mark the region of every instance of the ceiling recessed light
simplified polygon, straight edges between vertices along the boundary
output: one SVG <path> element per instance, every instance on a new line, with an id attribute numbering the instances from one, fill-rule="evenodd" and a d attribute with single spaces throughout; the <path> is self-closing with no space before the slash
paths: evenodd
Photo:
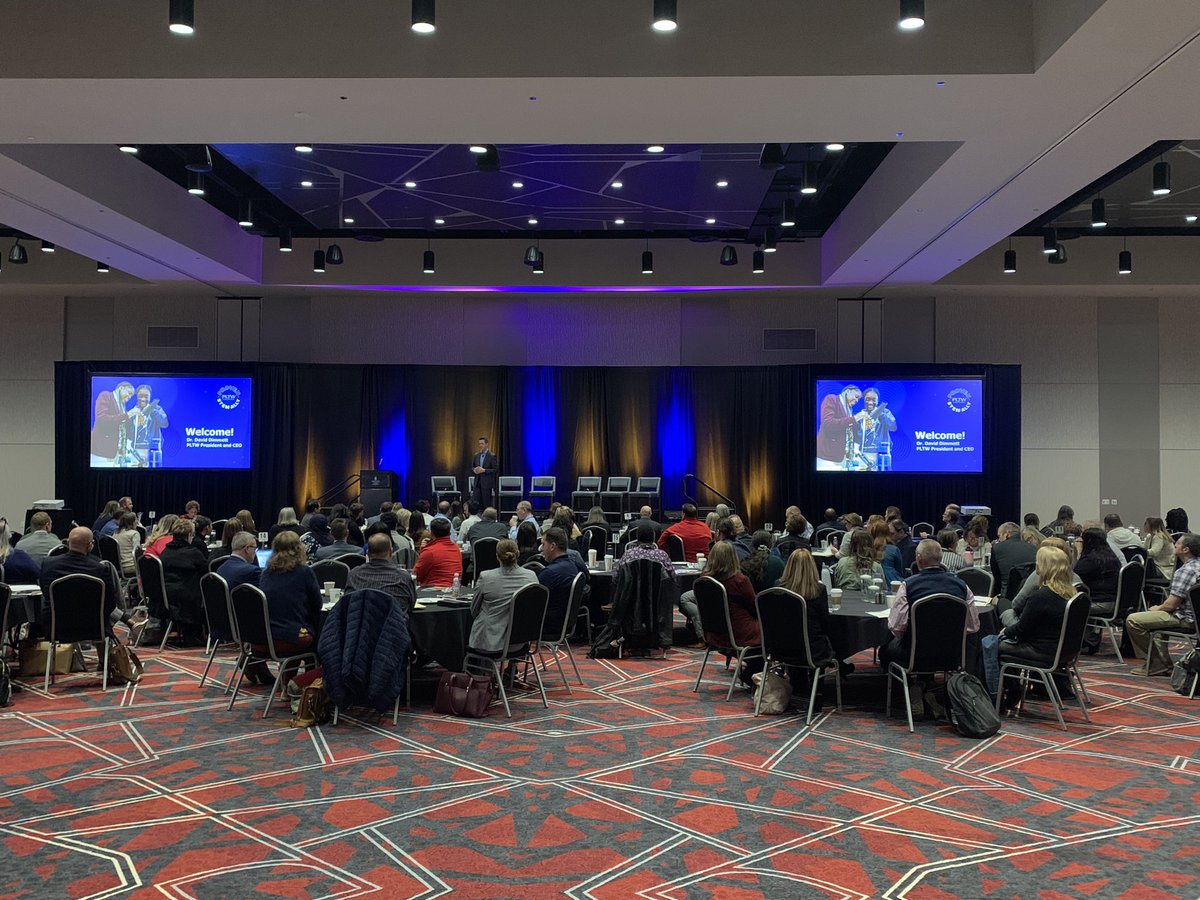
<path id="1" fill-rule="evenodd" d="M 295 152 L 304 154 L 313 153 L 313 146 L 309 144 L 305 144 L 296 144 L 294 147 Z"/>
<path id="2" fill-rule="evenodd" d="M 619 181 L 614 181 L 611 183 L 611 187 L 616 190 L 619 190 L 623 188 L 623 182 Z"/>
<path id="3" fill-rule="evenodd" d="M 512 187 L 515 189 L 520 189 L 524 187 L 524 183 L 518 180 L 512 182 Z"/>
<path id="4" fill-rule="evenodd" d="M 729 183 L 726 179 L 721 179 L 716 182 L 716 187 L 720 188 L 724 188 L 728 187 Z"/>
<path id="5" fill-rule="evenodd" d="M 655 153 L 655 154 L 664 152 L 665 148 L 663 145 L 655 144 L 647 146 L 646 151 L 650 153 Z"/>
<path id="6" fill-rule="evenodd" d="M 404 186 L 409 189 L 417 188 L 417 183 L 413 181 L 404 181 Z"/>
<path id="7" fill-rule="evenodd" d="M 622 218 L 617 218 L 613 221 L 615 225 L 624 225 L 626 221 Z"/>
<path id="8" fill-rule="evenodd" d="M 538 223 L 538 219 L 534 218 L 530 218 L 529 220 L 528 218 L 528 224 L 531 225 L 537 225 Z"/>
<path id="9" fill-rule="evenodd" d="M 173 33 L 181 35 L 192 35 L 194 31 L 194 5 L 193 0 L 169 0 L 169 30 Z"/>
<path id="10" fill-rule="evenodd" d="M 110 273 L 110 268 L 108 264 L 101 261 L 97 261 L 96 265 L 96 269 L 98 273 Z"/>
<path id="11" fill-rule="evenodd" d="M 712 218 L 710 217 L 705 220 L 706 224 L 712 225 L 717 223 L 715 222 L 717 222 L 716 218 Z"/>
<path id="12" fill-rule="evenodd" d="M 845 146 L 843 143 L 837 142 L 833 142 L 825 144 L 825 150 L 831 152 L 835 152 L 844 150 Z"/>
<path id="13" fill-rule="evenodd" d="M 900 0 L 900 17 L 897 24 L 901 30 L 910 31 L 915 31 L 925 27 L 925 7 L 924 0 Z"/>
<path id="14" fill-rule="evenodd" d="M 195 172 L 188 172 L 188 192 L 195 196 L 204 196 L 205 192 L 204 182 L 204 178 L 203 174 Z"/>
<path id="15" fill-rule="evenodd" d="M 121 152 L 129 154 L 138 154 L 138 147 L 134 145 L 120 145 L 119 149 Z"/>
<path id="16" fill-rule="evenodd" d="M 411 12 L 411 30 L 415 33 L 426 35 L 431 34 L 436 30 L 435 21 L 435 0 L 413 0 Z"/>
<path id="17" fill-rule="evenodd" d="M 445 219 L 440 217 L 434 219 L 435 224 L 440 225 L 444 225 L 445 223 Z"/>
<path id="18" fill-rule="evenodd" d="M 351 217 L 345 217 L 343 220 L 344 224 L 354 224 L 355 219 Z"/>
<path id="19" fill-rule="evenodd" d="M 54 253 L 56 250 L 56 246 L 54 243 L 43 240 L 40 248 L 42 252 L 47 253 Z"/>
<path id="20" fill-rule="evenodd" d="M 482 155 L 486 153 L 488 149 L 487 145 L 479 144 L 473 144 L 468 147 L 471 153 Z"/>
<path id="21" fill-rule="evenodd" d="M 313 186 L 313 182 L 310 180 L 303 180 L 300 182 L 300 186 L 306 188 L 310 188 Z"/>
<path id="22" fill-rule="evenodd" d="M 677 0 L 654 0 L 652 26 L 655 31 L 666 33 L 674 32 L 678 28 L 677 13 Z"/>

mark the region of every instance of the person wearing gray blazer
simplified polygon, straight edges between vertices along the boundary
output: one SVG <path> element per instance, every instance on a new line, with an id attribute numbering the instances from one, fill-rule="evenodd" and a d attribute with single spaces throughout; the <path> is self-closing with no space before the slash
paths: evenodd
<path id="1" fill-rule="evenodd" d="M 497 556 L 500 566 L 480 574 L 476 582 L 471 612 L 474 619 L 468 643 L 469 652 L 485 656 L 499 657 L 506 649 L 505 638 L 514 594 L 524 586 L 538 583 L 537 575 L 531 570 L 522 568 L 516 565 L 518 554 L 515 542 L 505 538 L 497 544 Z"/>

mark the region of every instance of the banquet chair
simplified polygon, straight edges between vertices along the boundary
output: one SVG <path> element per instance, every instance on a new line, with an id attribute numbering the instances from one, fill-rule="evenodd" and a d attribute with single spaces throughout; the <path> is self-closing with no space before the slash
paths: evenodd
<path id="1" fill-rule="evenodd" d="M 48 692 L 53 681 L 53 665 L 56 655 L 56 648 L 59 643 L 91 643 L 104 646 L 99 654 L 102 691 L 107 691 L 109 651 L 109 620 L 105 610 L 106 588 L 104 581 L 94 576 L 82 574 L 72 574 L 53 580 L 48 587 L 49 631 L 44 688 Z"/>
<path id="2" fill-rule="evenodd" d="M 588 552 L 593 550 L 596 552 L 598 561 L 602 562 L 608 551 L 608 545 L 610 534 L 608 528 L 602 525 L 588 525 L 582 531 L 582 553 L 586 560 Z"/>
<path id="3" fill-rule="evenodd" d="M 144 554 L 136 562 L 142 598 L 147 608 L 148 615 L 165 624 L 163 630 L 159 651 L 165 650 L 168 638 L 174 625 L 168 601 L 162 564 L 157 557 Z M 137 636 L 134 646 L 138 646 L 145 628 Z"/>
<path id="4" fill-rule="evenodd" d="M 957 571 L 957 576 L 964 581 L 976 597 L 993 597 L 994 583 L 994 576 L 989 570 L 975 567 L 968 567 Z"/>
<path id="5" fill-rule="evenodd" d="M 585 575 L 581 572 L 576 575 L 572 582 L 566 615 L 564 616 L 562 628 L 552 635 L 543 635 L 537 645 L 537 652 L 543 671 L 548 671 L 548 663 L 543 659 L 542 650 L 548 648 L 557 666 L 568 692 L 572 692 L 558 655 L 560 649 L 564 650 L 581 685 L 586 685 L 579 672 L 570 647 L 569 636 L 575 629 L 584 593 Z"/>
<path id="6" fill-rule="evenodd" d="M 686 562 L 685 546 L 681 537 L 677 534 L 672 533 L 667 535 L 667 553 L 672 562 Z"/>
<path id="7" fill-rule="evenodd" d="M 231 612 L 230 590 L 228 584 L 222 576 L 211 572 L 201 577 L 200 583 L 202 602 L 210 644 L 207 662 L 202 674 L 199 686 L 204 686 L 218 648 L 222 643 L 233 642 L 238 646 L 238 658 L 225 689 L 225 693 L 229 693 L 235 673 L 242 660 L 242 647 L 237 635 L 236 625 Z"/>
<path id="8" fill-rule="evenodd" d="M 262 718 L 266 718 L 280 688 L 283 675 L 291 663 L 304 662 L 306 666 L 318 664 L 316 654 L 310 650 L 282 657 L 277 653 L 272 635 L 267 597 L 258 587 L 243 583 L 232 590 L 231 597 L 232 621 L 240 647 L 240 655 L 231 697 L 227 709 L 231 710 L 237 699 L 247 666 L 251 663 L 272 661 L 278 664 L 277 674 L 268 695 Z M 268 649 L 265 654 L 254 649 L 255 645 L 264 646 Z"/>
<path id="9" fill-rule="evenodd" d="M 536 680 L 544 707 L 548 709 L 548 702 L 538 667 L 531 646 L 541 639 L 549 596 L 548 588 L 540 584 L 529 584 L 519 589 L 512 598 L 504 643 L 506 649 L 503 655 L 497 658 L 483 657 L 469 652 L 464 660 L 464 671 L 481 674 L 489 673 L 495 678 L 506 714 L 511 719 L 511 710 L 504 682 L 504 663 L 528 662 Z"/>
<path id="10" fill-rule="evenodd" d="M 1117 630 L 1123 628 L 1128 615 L 1136 610 L 1141 600 L 1145 576 L 1145 566 L 1139 561 L 1131 561 L 1121 566 L 1118 576 L 1117 593 L 1113 611 L 1110 615 L 1090 614 L 1087 620 L 1087 626 L 1107 630 L 1117 658 L 1121 659 L 1120 643 L 1117 637 Z"/>
<path id="11" fill-rule="evenodd" d="M 935 536 L 937 531 L 931 523 L 925 522 L 919 522 L 912 525 L 911 533 L 915 539 L 918 539 L 927 537 L 931 538 Z"/>
<path id="12" fill-rule="evenodd" d="M 1052 677 L 1056 673 L 1066 674 L 1069 684 L 1073 681 L 1078 687 L 1076 697 L 1085 721 L 1090 722 L 1086 704 L 1087 696 L 1076 663 L 1089 622 L 1089 598 L 1081 592 L 1067 601 L 1055 655 L 1051 663 L 1045 666 L 1038 666 L 1030 662 L 1017 660 L 1001 661 L 999 687 L 996 698 L 996 711 L 1000 711 L 1004 692 L 1003 688 L 1005 676 L 1020 678 L 1021 694 L 1017 709 L 1018 715 L 1023 711 L 1027 686 L 1030 674 L 1036 674 L 1044 686 L 1060 725 L 1064 731 L 1068 729 L 1062 716 L 1063 700 Z"/>
<path id="13" fill-rule="evenodd" d="M 500 539 L 492 537 L 471 541 L 471 547 L 473 566 L 473 578 L 476 583 L 483 572 L 497 568 L 499 564 L 497 556 L 497 547 Z"/>
<path id="14" fill-rule="evenodd" d="M 934 594 L 919 599 L 910 605 L 908 635 L 910 642 L 908 658 L 905 662 L 891 661 L 888 665 L 885 715 L 890 716 L 893 678 L 903 685 L 908 727 L 911 732 L 915 731 L 913 723 L 911 698 L 908 679 L 910 675 L 946 673 L 965 669 L 967 638 L 966 628 L 968 612 L 966 604 L 960 599 L 948 594 Z"/>
<path id="15" fill-rule="evenodd" d="M 738 645 L 734 637 L 730 618 L 727 592 L 723 584 L 709 576 L 701 576 L 695 583 L 693 590 L 706 646 L 705 652 L 693 692 L 698 691 L 709 656 L 714 651 L 736 659 L 725 700 L 730 700 L 742 666 L 745 660 L 763 656 L 762 646 Z M 717 641 L 710 640 L 710 635 L 717 637 Z"/>
<path id="16" fill-rule="evenodd" d="M 774 587 L 765 590 L 756 597 L 757 616 L 763 636 L 764 678 L 772 662 L 778 662 L 794 667 L 812 670 L 811 687 L 806 716 L 806 724 L 811 724 L 817 690 L 821 680 L 832 667 L 836 692 L 836 709 L 842 711 L 840 668 L 831 648 L 828 656 L 814 657 L 810 640 L 808 620 L 808 604 L 801 596 L 784 588 Z M 754 715 L 759 715 L 762 699 L 762 690 L 756 692 Z"/>
<path id="17" fill-rule="evenodd" d="M 348 582 L 350 571 L 350 567 L 339 559 L 326 559 L 314 563 L 311 568 L 319 584 L 323 586 L 327 582 L 332 582 L 336 588 L 344 590 Z"/>
<path id="18" fill-rule="evenodd" d="M 351 570 L 366 563 L 366 557 L 361 553 L 347 553 L 335 558 L 335 561 L 341 562 L 347 566 Z"/>
<path id="19" fill-rule="evenodd" d="M 6 649 L 14 647 L 9 635 L 9 626 L 12 597 L 11 588 L 4 582 L 3 573 L 3 565 L 0 563 L 0 609 L 3 609 L 0 613 L 0 659 L 6 658 Z"/>

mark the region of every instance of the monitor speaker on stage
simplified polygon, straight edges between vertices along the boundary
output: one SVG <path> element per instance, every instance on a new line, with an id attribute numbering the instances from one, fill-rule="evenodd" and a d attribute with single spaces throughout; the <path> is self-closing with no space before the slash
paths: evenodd
<path id="1" fill-rule="evenodd" d="M 398 481 L 396 472 L 386 470 L 360 470 L 360 496 L 359 501 L 363 504 L 365 515 L 370 516 L 378 515 L 382 502 L 386 500 L 394 500 Z"/>

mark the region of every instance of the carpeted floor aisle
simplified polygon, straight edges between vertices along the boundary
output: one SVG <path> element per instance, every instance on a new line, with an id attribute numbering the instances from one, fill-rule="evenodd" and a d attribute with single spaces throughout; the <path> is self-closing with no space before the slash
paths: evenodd
<path id="1" fill-rule="evenodd" d="M 227 654 L 215 685 L 198 688 L 202 651 L 146 652 L 147 674 L 140 686 L 101 693 L 93 676 L 62 677 L 47 697 L 37 682 L 0 713 L 0 897 L 355 897 L 647 897 L 1171 898 L 1200 896 L 1200 705 L 1170 693 L 1165 679 L 1135 679 L 1110 655 L 1083 661 L 1083 676 L 1093 699 L 1091 726 L 1074 710 L 1064 733 L 1041 704 L 985 742 L 961 739 L 945 723 L 919 722 L 915 736 L 881 711 L 882 680 L 862 670 L 849 679 L 846 710 L 822 714 L 809 728 L 798 715 L 753 718 L 748 692 L 723 703 L 725 677 L 719 665 L 692 694 L 701 653 L 673 649 L 666 660 L 578 661 L 587 686 L 568 694 L 553 678 L 550 711 L 533 698 L 516 701 L 513 719 L 461 720 L 432 715 L 426 698 L 399 720 L 353 714 L 337 726 L 291 730 L 283 709 L 262 720 L 259 689 L 227 712 L 222 687 L 233 661 Z"/>

